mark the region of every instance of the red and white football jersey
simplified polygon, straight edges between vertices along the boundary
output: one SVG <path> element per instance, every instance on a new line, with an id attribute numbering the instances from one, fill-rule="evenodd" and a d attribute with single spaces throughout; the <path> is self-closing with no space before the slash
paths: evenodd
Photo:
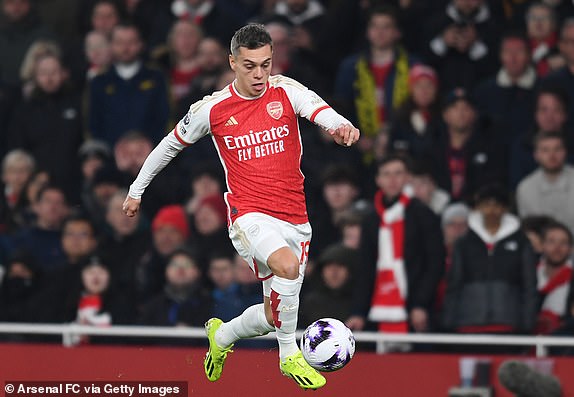
<path id="1" fill-rule="evenodd" d="M 164 140 L 173 148 L 181 149 L 192 144 L 206 135 L 211 134 L 225 171 L 228 192 L 224 195 L 228 208 L 228 219 L 231 224 L 239 216 L 252 212 L 260 212 L 294 224 L 308 223 L 303 185 L 304 177 L 300 169 L 302 146 L 297 117 L 302 116 L 324 128 L 336 128 L 348 121 L 329 107 L 325 101 L 313 92 L 294 80 L 280 75 L 269 77 L 266 91 L 260 97 L 250 98 L 241 96 L 231 84 L 222 90 L 191 105 L 189 111 Z M 138 177 L 130 189 L 130 194 L 143 192 L 142 183 L 147 187 L 146 178 Z M 156 173 L 150 170 L 150 175 Z"/>

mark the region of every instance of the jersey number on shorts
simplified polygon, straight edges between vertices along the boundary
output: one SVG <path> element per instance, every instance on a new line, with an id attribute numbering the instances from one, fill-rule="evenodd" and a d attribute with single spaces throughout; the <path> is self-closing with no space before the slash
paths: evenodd
<path id="1" fill-rule="evenodd" d="M 301 251 L 300 264 L 301 265 L 306 263 L 308 259 L 309 255 L 310 241 L 305 241 L 300 243 L 301 247 Z"/>

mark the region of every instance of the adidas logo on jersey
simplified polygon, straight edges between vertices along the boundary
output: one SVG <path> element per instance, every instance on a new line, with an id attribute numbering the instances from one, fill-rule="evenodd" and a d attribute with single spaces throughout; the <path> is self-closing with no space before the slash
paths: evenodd
<path id="1" fill-rule="evenodd" d="M 233 117 L 235 116 L 231 116 L 228 120 L 224 125 L 224 126 L 228 126 L 237 125 L 239 124 L 235 118 Z"/>

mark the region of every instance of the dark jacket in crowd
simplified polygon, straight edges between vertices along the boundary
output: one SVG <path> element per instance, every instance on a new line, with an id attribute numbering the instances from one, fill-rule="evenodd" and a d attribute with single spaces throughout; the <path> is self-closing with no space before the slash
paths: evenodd
<path id="1" fill-rule="evenodd" d="M 2 59 L 0 63 L 0 81 L 3 81 L 13 86 L 18 86 L 20 83 L 20 67 L 28 49 L 37 39 L 53 39 L 53 36 L 46 27 L 42 25 L 39 17 L 33 8 L 29 14 L 19 21 L 11 21 L 0 11 L 0 52 Z"/>
<path id="2" fill-rule="evenodd" d="M 485 128 L 481 130 L 475 130 L 462 149 L 463 155 L 466 160 L 465 179 L 460 197 L 455 198 L 470 199 L 478 187 L 491 183 L 505 183 L 507 179 L 507 163 L 504 148 L 496 134 L 497 130 Z M 449 141 L 448 134 L 444 129 L 433 147 L 424 157 L 426 164 L 432 164 L 432 171 L 439 187 L 452 194 L 452 184 L 449 166 Z"/>
<path id="3" fill-rule="evenodd" d="M 517 137 L 523 135 L 527 132 L 532 120 L 532 116 L 534 112 L 535 96 L 536 73 L 533 68 L 529 68 L 525 75 L 520 80 L 518 85 L 512 85 L 507 73 L 502 69 L 498 72 L 496 76 L 489 78 L 478 85 L 474 95 L 478 109 L 482 114 L 488 117 L 495 123 L 501 126 L 500 140 L 507 145 Z"/>
<path id="4" fill-rule="evenodd" d="M 184 294 L 178 295 L 173 289 L 168 286 L 161 292 L 150 299 L 141 309 L 141 315 L 139 323 L 142 325 L 165 326 L 187 325 L 188 326 L 203 326 L 205 322 L 209 319 L 212 309 L 212 304 L 209 292 L 199 285 L 194 285 Z"/>
<path id="5" fill-rule="evenodd" d="M 495 72 L 496 68 L 497 41 L 499 34 L 497 23 L 485 1 L 476 14 L 470 17 L 466 18 L 458 12 L 451 1 L 441 10 L 430 16 L 427 26 L 427 34 L 426 53 L 428 62 L 438 71 L 442 89 L 446 92 L 456 87 L 473 88 L 477 82 Z M 463 53 L 453 48 L 448 48 L 442 41 L 441 37 L 445 29 L 451 25 L 455 25 L 461 29 L 470 25 L 476 29 L 478 40 L 480 44 Z"/>
<path id="6" fill-rule="evenodd" d="M 57 93 L 47 94 L 36 89 L 31 98 L 26 100 L 17 107 L 10 127 L 8 140 L 10 148 L 20 148 L 29 152 L 36 159 L 36 169 L 49 172 L 51 182 L 63 188 L 68 198 L 75 202 L 79 202 L 81 176 L 78 150 L 83 140 L 84 130 L 82 112 L 82 102 L 80 96 L 64 85 Z"/>
<path id="7" fill-rule="evenodd" d="M 405 210 L 404 221 L 404 266 L 407 278 L 407 288 L 406 307 L 408 312 L 415 307 L 425 309 L 430 313 L 432 308 L 437 287 L 444 271 L 445 250 L 438 217 L 427 206 L 417 199 L 412 198 Z M 353 313 L 366 317 L 369 310 L 376 277 L 380 218 L 374 211 L 366 217 L 362 227 L 359 268 L 355 274 L 357 278 L 355 286 L 356 295 L 354 298 Z"/>
<path id="8" fill-rule="evenodd" d="M 483 225 L 480 213 L 474 212 L 469 218 L 469 231 L 455 243 L 451 266 L 447 276 L 447 283 L 444 310 L 444 329 L 465 332 L 527 332 L 533 329 L 537 312 L 537 300 L 535 256 L 527 238 L 521 230 L 519 220 L 510 214 L 504 215 L 498 235 L 487 240 L 488 234 Z"/>
<path id="9" fill-rule="evenodd" d="M 108 71 L 94 78 L 89 84 L 89 129 L 93 137 L 104 141 L 113 146 L 122 135 L 131 130 L 137 130 L 150 138 L 154 143 L 158 143 L 166 133 L 169 109 L 166 84 L 164 77 L 159 71 L 142 66 L 136 75 L 128 80 L 122 79 L 117 73 L 116 68 L 112 66 Z"/>

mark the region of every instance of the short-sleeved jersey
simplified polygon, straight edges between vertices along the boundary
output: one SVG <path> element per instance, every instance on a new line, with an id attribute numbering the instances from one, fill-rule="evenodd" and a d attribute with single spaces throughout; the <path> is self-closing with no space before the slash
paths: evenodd
<path id="1" fill-rule="evenodd" d="M 224 195 L 228 208 L 228 219 L 231 224 L 237 217 L 250 212 L 260 212 L 294 224 L 302 224 L 308 222 L 303 185 L 304 177 L 300 169 L 302 147 L 297 115 L 302 116 L 327 128 L 335 128 L 348 121 L 335 112 L 315 93 L 294 80 L 280 75 L 270 77 L 265 91 L 261 96 L 254 98 L 241 97 L 232 84 L 192 105 L 186 115 L 177 125 L 173 133 L 181 145 L 190 145 L 207 134 L 211 134 L 225 171 L 228 192 Z"/>

